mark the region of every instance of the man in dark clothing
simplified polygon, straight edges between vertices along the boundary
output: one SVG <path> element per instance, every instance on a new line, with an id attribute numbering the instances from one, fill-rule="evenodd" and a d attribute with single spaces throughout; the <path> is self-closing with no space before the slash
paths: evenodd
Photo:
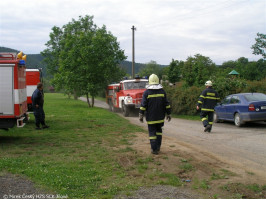
<path id="1" fill-rule="evenodd" d="M 171 115 L 170 117 L 171 111 L 169 102 L 167 99 L 165 91 L 163 89 L 162 85 L 159 84 L 159 79 L 157 75 L 153 74 L 149 77 L 149 84 L 146 88 L 148 89 L 144 92 L 143 96 L 140 109 L 139 115 L 139 119 L 143 124 L 143 118 L 145 111 L 146 113 L 146 120 L 148 125 L 149 135 L 150 142 L 152 151 L 153 154 L 157 154 L 160 150 L 161 145 L 162 141 L 162 128 L 164 125 L 165 112 L 167 115 L 166 119 L 169 121 L 171 120 Z"/>
<path id="2" fill-rule="evenodd" d="M 216 105 L 218 100 L 220 99 L 217 93 L 213 88 L 212 90 L 212 83 L 211 81 L 207 81 L 205 84 L 206 88 L 201 94 L 198 101 L 197 106 L 197 110 L 199 110 L 201 106 L 201 111 L 200 116 L 203 123 L 204 128 L 205 126 L 204 132 L 211 132 L 213 122 L 213 118 L 214 108 Z"/>
<path id="3" fill-rule="evenodd" d="M 42 83 L 38 83 L 37 85 L 37 89 L 33 92 L 31 99 L 32 99 L 32 105 L 34 113 L 35 118 L 36 130 L 41 130 L 40 125 L 41 123 L 43 129 L 48 128 L 50 127 L 45 124 L 45 114 L 43 108 L 44 100 L 43 89 L 43 85 Z"/>

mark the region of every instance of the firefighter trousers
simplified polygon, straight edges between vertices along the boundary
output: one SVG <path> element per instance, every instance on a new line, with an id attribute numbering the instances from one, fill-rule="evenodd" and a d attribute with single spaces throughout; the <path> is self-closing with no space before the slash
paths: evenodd
<path id="1" fill-rule="evenodd" d="M 151 146 L 151 149 L 154 151 L 159 151 L 161 146 L 162 140 L 162 128 L 164 124 L 165 123 L 161 123 L 157 124 L 148 124 L 149 137 Z"/>
<path id="2" fill-rule="evenodd" d="M 201 119 L 204 127 L 208 126 L 206 125 L 211 125 L 212 127 L 213 121 L 213 116 L 214 112 L 212 111 L 201 111 L 200 116 Z"/>
<path id="3" fill-rule="evenodd" d="M 33 111 L 34 111 L 35 121 L 36 127 L 40 127 L 40 125 L 41 123 L 44 127 L 45 123 L 45 114 L 43 108 L 44 107 L 37 107 L 39 108 L 34 108 Z"/>

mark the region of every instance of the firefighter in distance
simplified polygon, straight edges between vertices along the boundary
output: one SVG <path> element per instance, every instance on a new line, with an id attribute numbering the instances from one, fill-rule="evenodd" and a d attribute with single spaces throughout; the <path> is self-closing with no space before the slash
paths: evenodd
<path id="1" fill-rule="evenodd" d="M 171 119 L 171 110 L 169 101 L 167 99 L 166 94 L 163 88 L 159 83 L 159 79 L 157 75 L 153 74 L 149 76 L 149 85 L 145 88 L 147 89 L 143 94 L 143 96 L 139 113 L 139 120 L 143 123 L 144 112 L 146 115 L 146 119 L 148 126 L 149 135 L 150 143 L 152 151 L 151 150 L 152 154 L 157 154 L 160 150 L 161 145 L 162 141 L 162 127 L 164 126 L 164 122 L 165 114 L 167 114 L 166 120 L 167 119 L 169 123 Z"/>
<path id="2" fill-rule="evenodd" d="M 201 107 L 200 117 L 203 123 L 204 128 L 205 126 L 204 132 L 211 132 L 212 128 L 213 120 L 214 107 L 215 107 L 219 99 L 220 99 L 217 92 L 212 88 L 212 83 L 210 80 L 205 83 L 206 88 L 201 94 L 198 100 L 197 106 L 197 110 L 200 110 Z"/>
<path id="3" fill-rule="evenodd" d="M 43 109 L 44 99 L 43 89 L 43 85 L 41 82 L 37 84 L 37 89 L 33 92 L 32 97 L 32 106 L 34 113 L 35 118 L 36 130 L 41 130 L 40 125 L 41 123 L 43 129 L 48 128 L 50 127 L 45 124 L 45 114 Z"/>

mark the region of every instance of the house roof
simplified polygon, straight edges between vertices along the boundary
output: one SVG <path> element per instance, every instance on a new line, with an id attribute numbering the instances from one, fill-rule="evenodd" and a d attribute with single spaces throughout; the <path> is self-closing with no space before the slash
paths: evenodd
<path id="1" fill-rule="evenodd" d="M 239 75 L 239 73 L 237 71 L 233 70 L 228 74 L 231 75 Z"/>

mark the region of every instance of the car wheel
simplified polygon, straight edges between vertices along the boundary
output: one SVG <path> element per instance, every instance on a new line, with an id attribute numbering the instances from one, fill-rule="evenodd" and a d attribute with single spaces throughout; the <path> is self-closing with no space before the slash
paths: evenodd
<path id="1" fill-rule="evenodd" d="M 235 125 L 239 127 L 243 125 L 243 121 L 242 123 L 240 115 L 239 113 L 236 113 L 234 117 L 234 121 Z"/>
<path id="2" fill-rule="evenodd" d="M 129 115 L 129 107 L 124 104 L 124 102 L 122 102 L 122 112 L 125 117 L 128 117 Z"/>
<path id="3" fill-rule="evenodd" d="M 213 122 L 218 123 L 222 121 L 220 120 L 219 120 L 217 115 L 216 112 L 214 112 L 213 117 Z"/>

